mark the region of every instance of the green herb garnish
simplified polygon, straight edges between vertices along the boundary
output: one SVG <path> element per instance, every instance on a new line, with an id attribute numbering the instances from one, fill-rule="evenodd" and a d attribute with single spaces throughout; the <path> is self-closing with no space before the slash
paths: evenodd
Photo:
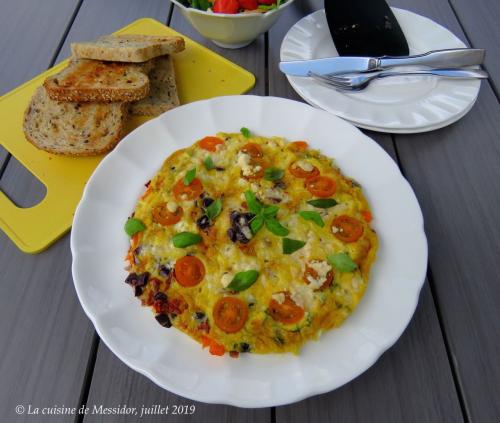
<path id="1" fill-rule="evenodd" d="M 283 238 L 282 241 L 282 250 L 283 254 L 291 254 L 300 249 L 306 244 L 306 242 L 298 240 L 296 240 L 288 238 Z"/>
<path id="2" fill-rule="evenodd" d="M 317 208 L 321 208 L 324 209 L 333 207 L 339 203 L 334 199 L 330 198 L 326 198 L 324 199 L 316 199 L 307 201 L 307 203 Z"/>
<path id="3" fill-rule="evenodd" d="M 264 220 L 264 216 L 260 216 L 260 215 L 253 218 L 250 223 L 250 227 L 253 234 L 257 233 L 261 228 L 264 224 L 265 218 Z"/>
<path id="4" fill-rule="evenodd" d="M 347 253 L 343 252 L 342 253 L 338 253 L 327 256 L 327 262 L 341 272 L 351 272 L 357 269 L 357 265 L 351 258 Z"/>
<path id="5" fill-rule="evenodd" d="M 274 234 L 280 236 L 286 236 L 289 234 L 289 230 L 280 224 L 278 220 L 274 218 L 269 218 L 265 219 L 265 224 L 267 229 Z"/>
<path id="6" fill-rule="evenodd" d="M 277 236 L 288 236 L 289 230 L 280 224 L 276 217 L 279 211 L 279 207 L 275 205 L 264 205 L 256 198 L 255 193 L 250 190 L 248 190 L 244 193 L 249 211 L 257 215 L 250 221 L 250 227 L 253 234 L 255 234 L 265 225 L 267 229 Z"/>
<path id="7" fill-rule="evenodd" d="M 247 204 L 249 211 L 255 214 L 260 214 L 262 210 L 263 207 L 261 203 L 257 200 L 255 194 L 250 190 L 248 190 L 244 193 Z"/>
<path id="8" fill-rule="evenodd" d="M 270 181 L 274 181 L 278 180 L 282 178 L 284 174 L 284 170 L 275 167 L 271 167 L 266 169 L 264 175 L 264 179 Z"/>
<path id="9" fill-rule="evenodd" d="M 217 199 L 214 201 L 207 207 L 205 209 L 206 214 L 210 220 L 214 220 L 221 212 L 222 208 L 222 203 L 220 199 Z"/>
<path id="10" fill-rule="evenodd" d="M 207 170 L 211 170 L 215 168 L 215 165 L 211 156 L 210 155 L 206 157 L 203 163 L 204 163 L 204 165 Z"/>
<path id="11" fill-rule="evenodd" d="M 202 239 L 202 238 L 199 234 L 195 233 L 187 232 L 180 232 L 173 236 L 172 239 L 173 245 L 177 248 L 185 248 L 192 245 L 199 243 Z"/>
<path id="12" fill-rule="evenodd" d="M 189 186 L 192 182 L 196 176 L 196 168 L 193 168 L 186 173 L 184 177 L 183 182 L 185 186 Z"/>
<path id="13" fill-rule="evenodd" d="M 304 219 L 309 221 L 313 221 L 318 226 L 322 227 L 326 226 L 321 216 L 318 212 L 312 211 L 300 211 L 298 214 Z"/>
<path id="14" fill-rule="evenodd" d="M 227 287 L 228 290 L 239 292 L 247 289 L 256 282 L 259 276 L 259 272 L 255 270 L 250 270 L 246 271 L 243 271 L 236 274 L 229 285 Z"/>
<path id="15" fill-rule="evenodd" d="M 142 221 L 138 219 L 134 218 L 129 218 L 126 222 L 124 226 L 124 229 L 127 234 L 131 237 L 137 233 L 145 230 L 147 228 L 146 227 Z"/>
<path id="16" fill-rule="evenodd" d="M 243 126 L 240 130 L 241 134 L 245 136 L 243 137 L 249 138 L 251 137 L 250 130 L 248 128 L 244 127 Z"/>

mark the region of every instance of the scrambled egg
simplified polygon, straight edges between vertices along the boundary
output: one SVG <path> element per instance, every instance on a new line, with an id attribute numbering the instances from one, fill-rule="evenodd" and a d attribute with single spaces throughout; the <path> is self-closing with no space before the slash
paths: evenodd
<path id="1" fill-rule="evenodd" d="M 307 340 L 318 338 L 323 331 L 339 326 L 357 306 L 367 286 L 370 268 L 376 256 L 377 236 L 370 226 L 371 212 L 360 187 L 355 181 L 343 176 L 332 160 L 302 142 L 290 143 L 279 137 L 268 138 L 238 134 L 219 133 L 172 154 L 149 183 L 133 214 L 133 220 L 140 223 L 140 230 L 134 232 L 127 257 L 130 273 L 127 280 L 143 304 L 152 308 L 158 322 L 166 327 L 174 326 L 208 347 L 213 354 L 222 355 L 225 351 L 236 357 L 241 352 L 267 353 L 297 352 Z"/>

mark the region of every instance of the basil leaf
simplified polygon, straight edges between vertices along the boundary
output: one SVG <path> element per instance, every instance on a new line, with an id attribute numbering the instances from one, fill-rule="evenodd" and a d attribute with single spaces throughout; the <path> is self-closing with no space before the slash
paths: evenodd
<path id="1" fill-rule="evenodd" d="M 324 209 L 333 207 L 339 203 L 334 199 L 330 198 L 326 198 L 324 199 L 316 199 L 307 201 L 307 203 L 317 208 L 322 208 Z"/>
<path id="2" fill-rule="evenodd" d="M 321 216 L 318 212 L 312 211 L 301 211 L 298 213 L 303 219 L 312 221 L 317 225 L 321 227 L 322 227 L 326 226 Z"/>
<path id="3" fill-rule="evenodd" d="M 186 173 L 183 180 L 184 185 L 187 186 L 191 184 L 194 179 L 196 175 L 196 168 L 193 168 Z"/>
<path id="4" fill-rule="evenodd" d="M 267 218 L 275 218 L 279 210 L 279 207 L 274 205 L 270 205 L 272 206 L 268 206 L 264 207 L 263 211 L 263 215 Z"/>
<path id="5" fill-rule="evenodd" d="M 243 126 L 240 130 L 240 132 L 245 136 L 243 137 L 249 138 L 251 137 L 250 130 L 248 128 L 244 127 Z"/>
<path id="6" fill-rule="evenodd" d="M 172 239 L 173 245 L 177 248 L 183 248 L 199 243 L 202 239 L 202 238 L 199 234 L 188 232 L 180 232 L 173 236 Z"/>
<path id="7" fill-rule="evenodd" d="M 126 222 L 124 226 L 124 229 L 127 234 L 131 237 L 137 233 L 145 230 L 147 228 L 146 227 L 142 221 L 138 219 L 134 218 L 129 218 Z"/>
<path id="8" fill-rule="evenodd" d="M 300 249 L 306 244 L 306 242 L 298 240 L 296 240 L 288 238 L 283 238 L 282 241 L 282 250 L 283 254 L 291 254 Z"/>
<path id="9" fill-rule="evenodd" d="M 270 181 L 274 181 L 278 180 L 282 178 L 284 174 L 284 170 L 274 167 L 270 167 L 265 170 L 264 175 L 264 179 Z"/>
<path id="10" fill-rule="evenodd" d="M 249 211 L 255 214 L 259 214 L 262 210 L 262 204 L 257 200 L 255 194 L 250 190 L 248 190 L 244 193 L 247 204 Z"/>
<path id="11" fill-rule="evenodd" d="M 222 203 L 220 199 L 216 199 L 216 200 L 212 202 L 209 206 L 205 208 L 205 211 L 207 215 L 210 220 L 214 220 L 221 212 L 222 208 Z"/>
<path id="12" fill-rule="evenodd" d="M 250 225 L 251 230 L 254 235 L 260 230 L 264 223 L 264 217 L 260 215 L 255 217 L 251 220 Z"/>
<path id="13" fill-rule="evenodd" d="M 230 290 L 239 292 L 247 289 L 256 282 L 259 276 L 259 272 L 255 270 L 247 270 L 249 271 L 238 272 L 234 277 L 231 282 L 226 288 Z"/>
<path id="14" fill-rule="evenodd" d="M 341 272 L 351 272 L 357 269 L 357 265 L 351 258 L 347 253 L 343 252 L 342 253 L 338 253 L 330 255 L 327 258 L 328 263 L 334 267 Z"/>
<path id="15" fill-rule="evenodd" d="M 208 170 L 211 170 L 215 168 L 215 165 L 211 156 L 207 156 L 204 161 L 205 168 Z"/>
<path id="16" fill-rule="evenodd" d="M 265 220 L 265 224 L 267 229 L 274 234 L 280 236 L 286 236 L 289 234 L 289 230 L 280 224 L 279 221 L 273 218 L 269 218 Z"/>

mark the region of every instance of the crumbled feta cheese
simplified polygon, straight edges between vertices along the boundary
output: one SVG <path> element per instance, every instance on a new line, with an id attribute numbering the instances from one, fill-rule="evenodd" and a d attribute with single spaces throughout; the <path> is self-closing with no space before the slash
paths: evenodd
<path id="1" fill-rule="evenodd" d="M 244 234 L 247 239 L 251 239 L 252 237 L 252 233 L 249 227 L 250 226 L 242 226 L 241 228 L 241 232 Z"/>
<path id="2" fill-rule="evenodd" d="M 314 298 L 313 295 L 313 291 L 309 285 L 299 284 L 301 285 L 293 285 L 291 288 L 291 294 L 290 298 L 299 306 L 305 309 L 311 309 Z"/>
<path id="3" fill-rule="evenodd" d="M 339 228 L 333 225 L 332 225 L 331 229 L 332 233 L 336 234 L 337 233 L 339 232 Z"/>
<path id="4" fill-rule="evenodd" d="M 221 285 L 225 288 L 230 284 L 233 278 L 233 276 L 227 272 L 223 274 L 220 280 Z"/>
<path id="5" fill-rule="evenodd" d="M 272 299 L 273 299 L 279 304 L 283 304 L 285 301 L 285 294 L 281 292 L 280 293 L 276 293 L 272 294 Z"/>
<path id="6" fill-rule="evenodd" d="M 168 211 L 172 213 L 175 213 L 178 209 L 178 204 L 172 201 L 168 201 L 166 206 Z"/>
<path id="7" fill-rule="evenodd" d="M 182 200 L 186 200 L 188 199 L 188 195 L 185 193 L 180 196 Z"/>
<path id="8" fill-rule="evenodd" d="M 310 163 L 304 160 L 300 160 L 295 163 L 295 167 L 299 167 L 300 168 L 306 172 L 312 172 L 314 168 L 314 166 Z"/>
<path id="9" fill-rule="evenodd" d="M 308 267 L 312 269 L 317 274 L 316 278 L 309 274 L 307 275 L 307 279 L 309 282 L 309 287 L 314 290 L 319 289 L 326 281 L 328 272 L 330 272 L 331 268 L 329 264 L 325 261 L 315 260 L 308 263 Z"/>

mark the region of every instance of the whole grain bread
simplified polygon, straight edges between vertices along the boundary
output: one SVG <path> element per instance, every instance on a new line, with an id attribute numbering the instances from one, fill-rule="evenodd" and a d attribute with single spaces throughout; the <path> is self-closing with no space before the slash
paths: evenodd
<path id="1" fill-rule="evenodd" d="M 106 62 L 93 60 L 80 59 L 71 61 L 68 67 L 57 74 L 49 77 L 45 80 L 44 85 L 49 95 L 52 100 L 74 102 L 100 102 L 135 101 L 146 97 L 149 92 L 149 80 L 146 73 L 149 69 L 149 64 L 139 65 L 127 63 Z"/>
<path id="2" fill-rule="evenodd" d="M 148 75 L 150 82 L 150 91 L 148 96 L 143 99 L 136 102 L 130 103 L 129 110 L 131 114 L 136 115 L 156 116 L 179 105 L 179 101 L 175 77 L 174 67 L 172 58 L 169 56 L 161 56 L 152 60 L 153 67 Z"/>
<path id="3" fill-rule="evenodd" d="M 59 102 L 50 99 L 44 87 L 39 87 L 35 93 L 25 113 L 23 128 L 26 138 L 38 148 L 56 154 L 75 156 L 88 156 L 102 154 L 112 149 L 122 137 L 127 113 L 126 103 L 87 103 Z"/>
<path id="4" fill-rule="evenodd" d="M 128 62 L 144 62 L 159 56 L 180 52 L 185 49 L 185 43 L 183 38 L 179 36 L 152 36 L 133 34 L 127 35 L 113 35 L 103 36 L 92 42 L 87 42 L 71 43 L 71 49 L 74 57 L 98 60 Z"/>

